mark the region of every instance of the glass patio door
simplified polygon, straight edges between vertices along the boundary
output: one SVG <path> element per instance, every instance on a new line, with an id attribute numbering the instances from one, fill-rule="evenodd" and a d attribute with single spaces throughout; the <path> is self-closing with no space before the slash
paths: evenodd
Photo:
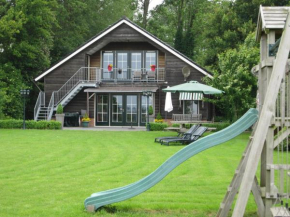
<path id="1" fill-rule="evenodd" d="M 127 95 L 126 98 L 126 112 L 125 110 L 126 116 L 126 121 L 125 125 L 131 125 L 133 126 L 138 124 L 138 108 L 137 99 L 137 95 Z"/>
<path id="2" fill-rule="evenodd" d="M 112 120 L 111 118 L 112 125 L 121 126 L 123 125 L 124 118 L 123 99 L 123 95 L 112 95 Z"/>
<path id="3" fill-rule="evenodd" d="M 111 125 L 116 126 L 123 126 L 128 125 L 137 126 L 138 124 L 138 104 L 137 95 L 112 95 L 112 102 Z"/>

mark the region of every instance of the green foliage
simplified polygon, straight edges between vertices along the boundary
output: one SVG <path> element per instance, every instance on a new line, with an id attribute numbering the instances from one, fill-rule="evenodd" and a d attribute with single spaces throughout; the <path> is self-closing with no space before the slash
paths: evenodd
<path id="1" fill-rule="evenodd" d="M 60 104 L 59 104 L 56 111 L 56 114 L 63 114 L 63 106 Z"/>
<path id="2" fill-rule="evenodd" d="M 212 131 L 212 132 L 216 132 L 221 130 L 231 125 L 231 123 L 227 122 L 223 122 L 219 123 L 209 123 L 203 124 L 201 125 L 209 128 L 215 128 L 217 129 Z"/>
<path id="3" fill-rule="evenodd" d="M 168 125 L 167 123 L 149 123 L 150 127 L 150 131 L 162 131 L 169 126 Z"/>
<path id="4" fill-rule="evenodd" d="M 148 113 L 149 115 L 153 115 L 153 106 L 150 105 L 148 109 L 150 111 Z"/>
<path id="5" fill-rule="evenodd" d="M 173 122 L 172 127 L 180 127 L 180 124 L 174 123 Z"/>
<path id="6" fill-rule="evenodd" d="M 163 119 L 160 113 L 161 112 L 159 112 L 156 117 L 157 120 L 162 120 Z"/>
<path id="7" fill-rule="evenodd" d="M 20 70 L 16 69 L 11 63 L 5 63 L 1 65 L 1 62 L 0 64 L 0 96 L 0 110 L 1 116 L 0 114 L 0 119 L 7 117 L 22 118 L 23 112 L 23 101 L 20 92 L 20 88 L 24 86 L 23 83 Z"/>
<path id="8" fill-rule="evenodd" d="M 50 130 L 55 129 L 61 129 L 61 123 L 56 121 L 41 121 L 27 120 L 26 122 L 25 120 L 26 129 L 46 129 Z M 8 119 L 6 120 L 0 120 L 0 128 L 5 129 L 22 129 L 23 127 L 23 120 Z"/>
<path id="9" fill-rule="evenodd" d="M 207 84 L 224 91 L 226 93 L 216 96 L 215 99 L 207 100 L 216 104 L 216 105 L 226 118 L 227 120 L 234 121 L 246 112 L 250 108 L 255 106 L 255 101 L 257 88 L 256 84 L 257 82 L 255 77 L 251 73 L 251 68 L 256 65 L 259 60 L 259 49 L 255 42 L 254 32 L 248 36 L 243 45 L 239 46 L 238 49 L 230 49 L 226 52 L 219 55 L 219 71 L 214 71 L 214 75 L 213 79 L 206 79 Z"/>

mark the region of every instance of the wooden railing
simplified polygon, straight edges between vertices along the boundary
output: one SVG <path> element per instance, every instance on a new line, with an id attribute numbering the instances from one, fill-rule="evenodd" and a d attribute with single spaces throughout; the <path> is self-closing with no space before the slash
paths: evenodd
<path id="1" fill-rule="evenodd" d="M 202 119 L 202 115 L 200 114 L 173 114 L 172 118 L 174 122 L 175 121 L 200 121 Z"/>
<path id="2" fill-rule="evenodd" d="M 149 69 L 140 68 L 140 69 L 125 68 L 123 69 L 118 68 L 114 68 L 110 71 L 109 72 L 107 68 L 101 68 L 101 77 L 102 81 L 127 81 L 138 82 L 142 81 L 153 82 L 160 82 L 165 81 L 165 69 L 163 68 L 156 68 L 153 72 Z"/>

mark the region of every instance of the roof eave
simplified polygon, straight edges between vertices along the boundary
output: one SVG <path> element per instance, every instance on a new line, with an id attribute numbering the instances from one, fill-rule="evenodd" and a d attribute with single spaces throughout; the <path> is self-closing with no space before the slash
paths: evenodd
<path id="1" fill-rule="evenodd" d="M 69 55 L 58 63 L 53 66 L 37 77 L 36 76 L 35 81 L 38 81 L 55 69 L 70 59 L 74 56 L 88 47 L 110 32 L 112 31 L 124 23 L 126 24 L 141 34 L 160 46 L 164 49 L 171 53 L 191 66 L 199 71 L 206 76 L 210 77 L 208 78 L 212 78 L 214 77 L 205 70 L 186 58 L 186 57 L 174 50 L 170 47 L 162 42 L 158 40 L 149 33 L 148 33 L 124 17 L 123 19 L 116 23 L 96 37 Z"/>

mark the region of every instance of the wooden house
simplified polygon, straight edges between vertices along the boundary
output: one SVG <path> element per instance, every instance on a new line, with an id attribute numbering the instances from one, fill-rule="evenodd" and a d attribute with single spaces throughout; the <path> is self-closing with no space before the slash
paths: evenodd
<path id="1" fill-rule="evenodd" d="M 58 104 L 62 104 L 66 113 L 87 112 L 92 120 L 90 126 L 123 126 L 127 125 L 140 126 L 144 125 L 147 112 L 147 98 L 143 94 L 144 90 L 153 92 L 148 102 L 153 108 L 153 118 L 159 111 L 163 117 L 171 118 L 173 114 L 181 114 L 186 110 L 182 108 L 183 99 L 177 93 L 172 95 L 173 111 L 167 114 L 164 112 L 165 94 L 161 89 L 183 83 L 190 80 L 195 80 L 202 83 L 203 76 L 213 77 L 209 72 L 167 44 L 126 18 L 122 18 L 88 41 L 57 63 L 38 76 L 35 81 L 44 81 L 44 91 L 39 94 L 34 113 L 35 120 L 52 118 Z M 210 104 L 202 101 L 194 101 L 186 104 L 192 113 L 199 113 L 203 120 L 210 120 L 212 116 L 212 109 Z M 181 70 L 185 67 L 191 72 L 185 78 Z"/>

